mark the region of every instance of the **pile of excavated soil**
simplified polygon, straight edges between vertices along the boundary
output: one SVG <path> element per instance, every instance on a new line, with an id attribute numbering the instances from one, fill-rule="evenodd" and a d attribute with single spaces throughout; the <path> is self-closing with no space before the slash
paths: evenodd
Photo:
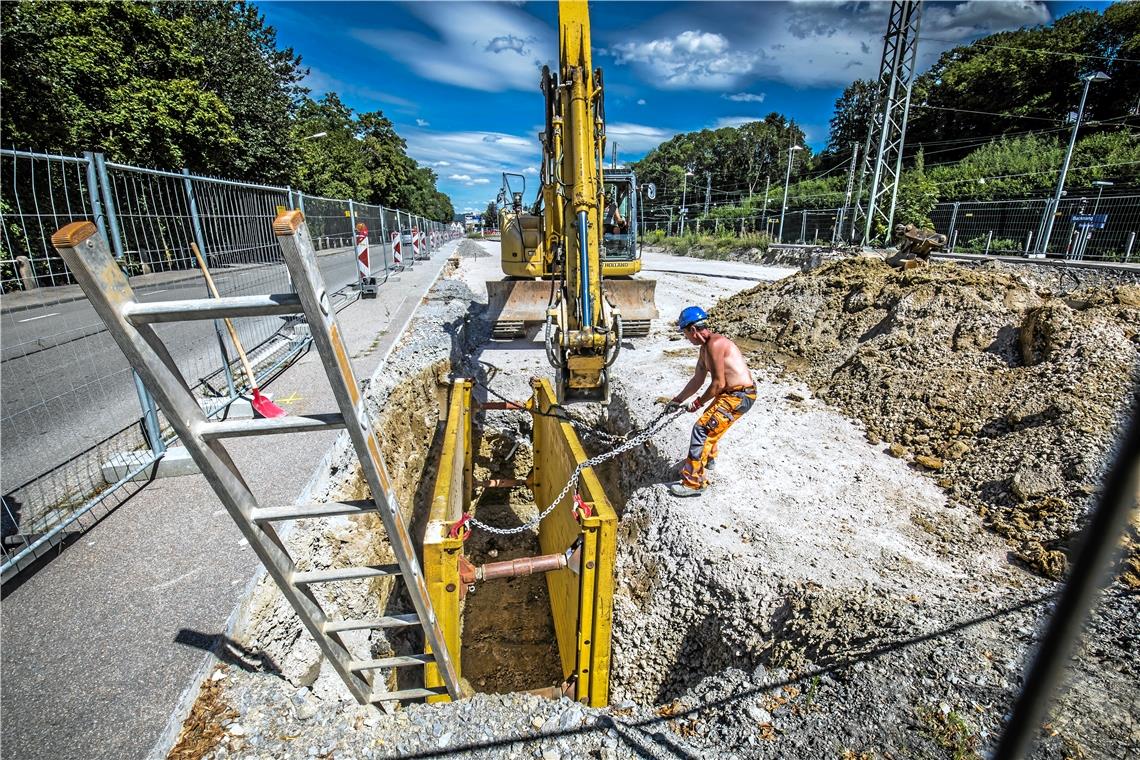
<path id="1" fill-rule="evenodd" d="M 1075 278 L 989 263 L 973 268 L 948 262 L 904 271 L 893 269 L 876 256 L 848 258 L 771 284 L 763 284 L 721 302 L 712 314 L 715 327 L 750 349 L 752 356 L 779 364 L 808 383 L 817 395 L 865 423 L 869 440 L 930 473 L 952 498 L 975 509 L 1029 566 L 1055 580 L 1065 573 L 1066 555 L 1088 509 L 1127 408 L 1140 354 L 1140 284 L 1116 281 L 1074 287 Z M 1140 585 L 1140 561 L 1134 524 L 1126 581 Z"/>

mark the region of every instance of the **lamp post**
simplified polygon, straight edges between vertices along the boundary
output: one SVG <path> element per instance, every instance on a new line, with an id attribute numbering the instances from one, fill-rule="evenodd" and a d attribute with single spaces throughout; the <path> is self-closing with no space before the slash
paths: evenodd
<path id="1" fill-rule="evenodd" d="M 683 179 L 683 197 L 680 212 L 681 217 L 680 224 L 680 236 L 683 237 L 685 229 L 685 223 L 687 212 L 686 202 L 687 188 L 687 176 L 693 176 L 692 166 L 688 166 Z"/>
<path id="2" fill-rule="evenodd" d="M 794 152 L 804 150 L 803 146 L 796 144 L 792 144 L 789 148 L 789 154 L 786 173 L 784 193 L 780 216 L 780 220 L 778 236 L 778 242 L 782 242 L 785 214 L 787 207 L 787 201 L 790 178 L 790 173 Z"/>
<path id="3" fill-rule="evenodd" d="M 308 136 L 303 138 L 302 137 L 302 141 L 322 138 L 327 136 L 327 132 L 322 131 Z"/>
<path id="4" fill-rule="evenodd" d="M 1064 159 L 1053 199 L 1046 204 L 1040 226 L 1042 232 L 1038 237 L 1038 253 L 1041 257 L 1045 256 L 1052 232 L 1056 213 L 1063 190 L 1084 108 L 1091 83 L 1095 81 L 1106 81 L 1111 78 L 1103 72 L 1093 72 L 1082 77 L 1085 83 L 1079 105 L 1076 119 L 1071 132 L 1070 141 Z"/>

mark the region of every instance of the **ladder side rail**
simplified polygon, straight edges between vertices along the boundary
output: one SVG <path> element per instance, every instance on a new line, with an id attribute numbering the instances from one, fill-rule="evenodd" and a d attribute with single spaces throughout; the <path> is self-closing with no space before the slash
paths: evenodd
<path id="1" fill-rule="evenodd" d="M 291 582 L 296 566 L 271 524 L 255 525 L 249 517 L 258 504 L 254 495 L 220 441 L 204 441 L 198 431 L 209 423 L 161 339 L 149 324 L 133 325 L 125 314 L 136 300 L 128 281 L 111 254 L 107 244 L 91 222 L 72 222 L 53 235 L 52 241 L 114 339 L 153 395 L 172 426 L 222 503 L 323 652 L 334 665 L 355 697 L 364 703 L 370 695 L 371 685 L 347 667 L 354 659 L 336 634 L 326 634 L 323 629 L 327 619 L 321 605 L 308 589 L 295 587 Z"/>
<path id="2" fill-rule="evenodd" d="M 273 227 L 298 294 L 304 307 L 311 334 L 358 457 L 403 576 L 405 583 L 450 696 L 454 699 L 460 698 L 459 678 L 429 597 L 427 585 L 381 455 L 377 436 L 366 408 L 320 271 L 304 215 L 298 211 L 288 211 L 278 215 Z"/>

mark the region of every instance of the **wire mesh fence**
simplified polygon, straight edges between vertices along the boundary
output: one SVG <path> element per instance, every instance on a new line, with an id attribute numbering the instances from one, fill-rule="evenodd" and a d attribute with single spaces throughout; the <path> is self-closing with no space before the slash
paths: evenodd
<path id="1" fill-rule="evenodd" d="M 139 301 L 204 298 L 209 296 L 192 247 L 201 251 L 223 297 L 284 292 L 292 288 L 271 224 L 276 215 L 287 208 L 304 209 L 326 282 L 341 304 L 356 295 L 360 276 L 355 235 L 358 223 L 366 226 L 372 274 L 386 273 L 394 266 L 383 234 L 412 215 L 376 206 L 304 195 L 290 190 L 106 162 L 100 154 L 72 157 L 0 149 L 0 258 L 2 347 L 0 421 L 2 428 L 2 571 L 5 581 L 68 536 L 83 530 L 139 487 L 129 479 L 152 468 L 172 439 L 172 432 L 50 243 L 51 234 L 73 220 L 92 219 L 109 242 Z M 221 321 L 156 324 L 178 367 L 209 413 L 221 414 L 249 387 Z M 261 384 L 307 347 L 309 335 L 296 316 L 242 318 L 233 321 Z M 421 228 L 444 229 L 441 224 L 419 221 Z"/>
<path id="2" fill-rule="evenodd" d="M 937 204 L 929 215 L 937 231 L 948 236 L 948 249 L 955 252 L 1018 255 L 1041 253 L 1051 258 L 1129 263 L 1140 261 L 1140 194 L 1103 195 L 1101 187 L 1079 193 L 1072 191 L 1054 207 L 1050 198 L 950 202 Z M 791 209 L 784 214 L 782 229 L 779 210 L 760 210 L 725 216 L 711 216 L 689 220 L 685 232 L 696 234 L 747 234 L 766 233 L 774 241 L 805 244 L 835 244 L 859 238 L 861 228 L 853 208 Z M 680 216 L 662 214 L 660 208 L 646 214 L 646 231 L 663 231 L 668 235 L 681 234 Z M 1040 243 L 1050 215 L 1053 226 L 1044 252 Z"/>

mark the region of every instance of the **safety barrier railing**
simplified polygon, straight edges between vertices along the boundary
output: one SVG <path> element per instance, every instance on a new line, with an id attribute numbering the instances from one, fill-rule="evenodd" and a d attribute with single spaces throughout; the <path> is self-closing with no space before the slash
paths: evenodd
<path id="1" fill-rule="evenodd" d="M 291 285 L 270 225 L 278 212 L 289 207 L 311 209 L 310 224 L 321 231 L 319 266 L 339 304 L 359 293 L 358 233 L 361 223 L 367 231 L 371 273 L 382 281 L 394 267 L 384 235 L 397 215 L 410 226 L 442 232 L 444 225 L 376 205 L 309 196 L 291 189 L 117 164 L 94 152 L 77 157 L 4 149 L 0 151 L 0 320 L 2 327 L 0 422 L 2 429 L 2 576 L 5 581 L 68 535 L 86 529 L 140 486 L 133 479 L 147 477 L 172 439 L 169 426 L 127 364 L 50 243 L 51 234 L 73 220 L 94 219 L 136 292 L 147 301 L 197 297 L 206 289 L 190 245 L 202 252 L 224 297 L 288 291 Z M 211 412 L 222 415 L 247 387 L 222 325 L 207 322 L 170 326 L 168 342 L 179 369 Z M 257 317 L 235 321 L 240 340 L 250 353 L 260 384 L 308 347 L 309 335 L 296 318 Z"/>
<path id="2" fill-rule="evenodd" d="M 562 552 L 582 538 L 578 575 L 568 568 L 549 572 L 546 576 L 564 678 L 573 683 L 577 699 L 595 707 L 608 705 L 617 516 L 592 468 L 586 468 L 581 472 L 577 495 L 569 494 L 567 503 L 553 510 L 539 525 L 539 544 L 543 555 Z M 542 414 L 533 414 L 533 490 L 536 505 L 551 504 L 579 464 L 586 461 L 588 457 L 570 423 L 550 413 L 558 404 L 549 380 L 536 378 L 532 382 L 534 408 Z"/>
<path id="3" fill-rule="evenodd" d="M 1103 195 L 1102 188 L 1070 189 L 1053 211 L 1054 225 L 1045 255 L 1052 258 L 1130 263 L 1140 262 L 1140 194 Z M 962 201 L 939 203 L 928 214 L 937 231 L 948 236 L 950 250 L 956 252 L 1026 255 L 1040 253 L 1038 242 L 1047 208 L 1053 209 L 1051 198 L 1033 198 L 983 201 Z M 785 212 L 782 242 L 805 244 L 837 244 L 857 238 L 860 233 L 851 207 L 792 209 Z M 750 234 L 766 232 L 773 241 L 778 238 L 780 215 L 778 209 L 728 217 L 708 217 L 689 220 L 685 231 L 699 234 Z M 650 217 L 646 222 L 647 231 L 663 230 L 670 235 L 679 234 L 679 218 L 666 219 Z"/>
<path id="4" fill-rule="evenodd" d="M 449 535 L 449 530 L 468 509 L 473 489 L 473 465 L 474 457 L 472 380 L 459 379 L 452 382 L 440 458 L 432 493 L 432 500 L 423 543 L 423 567 L 429 595 L 457 672 L 462 676 L 460 633 L 460 619 L 462 590 L 458 563 L 463 549 L 463 538 Z M 444 683 L 436 665 L 428 664 L 425 670 L 425 687 L 430 688 L 442 687 Z M 428 697 L 428 701 L 447 701 L 447 696 Z"/>

